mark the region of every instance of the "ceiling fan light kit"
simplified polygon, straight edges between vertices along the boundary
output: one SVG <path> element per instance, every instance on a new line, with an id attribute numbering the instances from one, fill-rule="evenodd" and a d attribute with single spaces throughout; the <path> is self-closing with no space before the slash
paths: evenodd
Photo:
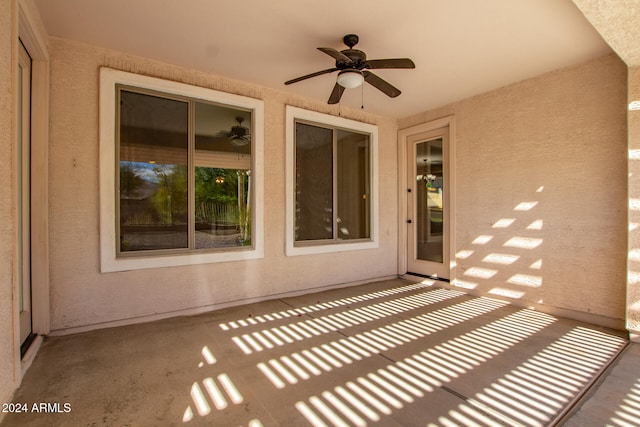
<path id="1" fill-rule="evenodd" d="M 360 71 L 354 70 L 342 70 L 338 75 L 337 79 L 337 83 L 343 87 L 349 89 L 355 88 L 361 86 L 364 82 L 364 77 Z"/>
<path id="2" fill-rule="evenodd" d="M 390 97 L 397 97 L 401 91 L 369 70 L 374 69 L 406 69 L 415 68 L 415 65 L 411 59 L 407 58 L 384 59 L 368 60 L 366 55 L 363 51 L 352 48 L 359 42 L 359 37 L 353 33 L 343 36 L 343 42 L 348 48 L 341 51 L 331 48 L 318 47 L 319 50 L 335 59 L 335 67 L 323 70 L 290 80 L 284 83 L 287 85 L 321 75 L 339 71 L 336 82 L 327 103 L 334 104 L 339 102 L 345 89 L 350 89 L 358 87 L 367 82 Z"/>
<path id="3" fill-rule="evenodd" d="M 232 145 L 239 147 L 246 145 L 249 143 L 249 140 L 238 136 L 234 136 L 230 141 Z"/>

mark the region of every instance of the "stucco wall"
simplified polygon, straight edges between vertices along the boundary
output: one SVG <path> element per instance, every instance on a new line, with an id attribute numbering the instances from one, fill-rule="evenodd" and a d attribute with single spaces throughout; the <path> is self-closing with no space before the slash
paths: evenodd
<path id="1" fill-rule="evenodd" d="M 507 297 L 518 304 L 554 308 L 569 315 L 588 314 L 590 319 L 623 328 L 625 312 L 627 218 L 626 67 L 617 56 L 612 55 L 581 65 L 559 70 L 488 93 L 401 120 L 399 129 L 452 114 L 456 115 L 456 219 L 457 285 L 477 293 Z"/>
<path id="2" fill-rule="evenodd" d="M 341 110 L 341 116 L 379 125 L 380 249 L 308 256 L 285 257 L 285 104 L 317 111 L 337 113 L 337 108 L 256 86 L 69 41 L 52 39 L 49 50 L 51 59 L 50 169 L 51 318 L 53 331 L 198 308 L 332 285 L 397 275 L 396 121 L 355 110 Z M 265 120 L 265 258 L 257 260 L 101 274 L 99 270 L 98 141 L 98 86 L 100 65 L 257 98 L 264 100 Z"/>
<path id="3" fill-rule="evenodd" d="M 15 136 L 13 107 L 15 102 L 14 71 L 15 63 L 13 46 L 17 38 L 16 21 L 16 2 L 12 0 L 0 0 L 0 180 L 3 184 L 3 189 L 0 193 L 0 379 L 0 402 L 6 402 L 15 387 L 17 370 L 20 366 L 16 359 L 16 337 L 14 333 L 15 321 L 13 294 L 16 255 L 15 250 L 16 227 L 15 216 Z"/>

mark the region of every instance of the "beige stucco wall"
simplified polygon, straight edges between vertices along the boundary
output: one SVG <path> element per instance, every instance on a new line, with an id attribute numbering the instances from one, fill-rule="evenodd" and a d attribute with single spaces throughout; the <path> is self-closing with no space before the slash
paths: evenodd
<path id="1" fill-rule="evenodd" d="M 15 285 L 16 237 L 15 206 L 15 147 L 14 104 L 16 97 L 14 84 L 16 63 L 14 45 L 17 38 L 17 8 L 15 0 L 0 0 L 0 180 L 3 184 L 3 189 L 0 193 L 0 402 L 6 402 L 16 385 L 19 365 L 16 352 L 17 337 L 14 332 L 16 316 L 14 310 L 13 289 Z"/>
<path id="2" fill-rule="evenodd" d="M 51 325 L 53 331 L 200 308 L 327 286 L 397 275 L 396 121 L 355 110 L 342 109 L 341 116 L 379 125 L 380 210 L 379 215 L 380 249 L 308 256 L 285 257 L 285 104 L 323 112 L 337 113 L 337 108 L 256 86 L 73 42 L 53 38 L 50 42 L 51 97 L 50 124 L 50 181 Z M 264 100 L 265 122 L 265 258 L 257 260 L 101 274 L 99 270 L 98 141 L 98 96 L 99 70 L 101 66 L 139 73 L 252 97 Z"/>
<path id="3" fill-rule="evenodd" d="M 640 67 L 628 67 L 628 100 L 630 107 L 628 113 L 629 174 L 629 246 L 627 304 L 627 327 L 632 333 L 636 340 L 640 339 Z"/>
<path id="4" fill-rule="evenodd" d="M 626 66 L 616 56 L 612 55 L 581 65 L 559 70 L 485 94 L 401 120 L 399 129 L 452 114 L 456 117 L 456 219 L 457 284 L 477 293 L 507 297 L 518 304 L 541 307 L 576 317 L 584 313 L 592 321 L 624 328 L 627 232 Z"/>

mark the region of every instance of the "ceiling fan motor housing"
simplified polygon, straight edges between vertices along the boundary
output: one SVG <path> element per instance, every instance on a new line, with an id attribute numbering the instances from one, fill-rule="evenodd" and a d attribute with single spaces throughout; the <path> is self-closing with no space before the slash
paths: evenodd
<path id="1" fill-rule="evenodd" d="M 343 37 L 343 40 L 344 44 L 350 48 L 352 48 L 359 42 L 359 38 L 358 35 L 354 34 L 348 34 Z"/>
<path id="2" fill-rule="evenodd" d="M 342 50 L 341 53 L 350 59 L 350 62 L 345 61 L 341 60 L 336 60 L 336 67 L 341 70 L 348 68 L 353 68 L 361 70 L 366 67 L 366 55 L 363 51 L 353 48 L 359 41 L 359 37 L 355 34 L 348 34 L 343 37 L 343 42 L 349 49 Z"/>
<path id="3" fill-rule="evenodd" d="M 349 48 L 340 52 L 350 59 L 350 62 L 345 61 L 341 60 L 336 60 L 336 67 L 341 70 L 349 68 L 360 69 L 367 68 L 366 59 L 366 55 L 363 51 Z"/>
<path id="4" fill-rule="evenodd" d="M 234 136 L 240 137 L 245 136 L 247 132 L 247 128 L 246 128 L 242 126 L 233 126 L 231 131 Z"/>

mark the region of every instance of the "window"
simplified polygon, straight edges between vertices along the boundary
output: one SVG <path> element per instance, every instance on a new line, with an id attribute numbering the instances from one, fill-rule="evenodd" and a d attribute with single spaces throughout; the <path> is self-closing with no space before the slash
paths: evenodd
<path id="1" fill-rule="evenodd" d="M 295 226 L 295 240 L 297 244 L 309 241 L 331 241 L 357 239 L 366 239 L 370 238 L 369 225 L 370 210 L 368 200 L 370 196 L 369 173 L 370 146 L 369 135 L 296 121 L 295 126 L 295 199 L 296 203 Z"/>
<path id="2" fill-rule="evenodd" d="M 110 271 L 246 259 L 262 257 L 262 101 L 196 87 L 102 68 L 101 73 L 101 249 L 102 271 Z"/>
<path id="3" fill-rule="evenodd" d="M 251 112 L 187 99 L 171 99 L 162 94 L 140 92 L 130 88 L 118 87 L 119 103 L 118 149 L 119 183 L 119 249 L 120 256 L 133 252 L 187 249 L 213 249 L 251 246 L 251 227 L 249 201 L 251 169 Z"/>
<path id="4" fill-rule="evenodd" d="M 376 247 L 377 202 L 377 130 L 375 126 L 303 110 L 287 106 L 287 166 L 288 172 L 287 187 L 287 254 L 292 255 L 372 248 Z"/>

